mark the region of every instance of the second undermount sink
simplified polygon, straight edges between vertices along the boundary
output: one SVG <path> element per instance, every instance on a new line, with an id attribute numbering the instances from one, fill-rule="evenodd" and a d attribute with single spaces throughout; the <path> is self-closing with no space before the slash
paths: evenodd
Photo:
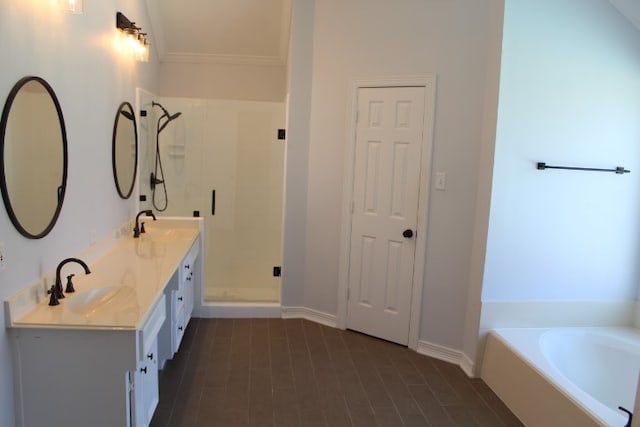
<path id="1" fill-rule="evenodd" d="M 103 314 L 120 313 L 128 310 L 133 307 L 137 306 L 136 291 L 131 287 L 123 285 L 115 285 L 113 286 L 105 286 L 78 292 L 71 296 L 67 295 L 68 299 L 65 303 L 67 309 L 74 313 L 87 317 L 99 314 Z"/>
<path id="2" fill-rule="evenodd" d="M 165 242 L 185 239 L 189 238 L 190 232 L 189 230 L 175 229 L 149 229 L 143 234 L 141 236 L 143 240 L 148 240 L 158 242 Z"/>

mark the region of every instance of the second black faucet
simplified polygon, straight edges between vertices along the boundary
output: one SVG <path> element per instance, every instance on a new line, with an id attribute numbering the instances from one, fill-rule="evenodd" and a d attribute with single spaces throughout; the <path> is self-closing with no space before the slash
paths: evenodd
<path id="1" fill-rule="evenodd" d="M 144 227 L 144 223 L 140 224 L 139 219 L 141 215 L 151 216 L 155 222 L 156 218 L 152 211 L 153 210 L 141 210 L 136 216 L 135 225 L 133 231 L 133 237 L 135 238 L 139 238 L 141 233 L 145 233 Z"/>

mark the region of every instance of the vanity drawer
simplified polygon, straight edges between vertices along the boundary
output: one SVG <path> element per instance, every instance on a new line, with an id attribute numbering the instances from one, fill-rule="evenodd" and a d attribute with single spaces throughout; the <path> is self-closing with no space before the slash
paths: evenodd
<path id="1" fill-rule="evenodd" d="M 173 291 L 172 290 L 173 306 L 173 314 L 175 320 L 177 313 L 183 310 L 183 306 L 185 305 L 185 295 L 184 286 L 180 285 L 177 290 Z"/>
<path id="2" fill-rule="evenodd" d="M 176 313 L 176 319 L 174 324 L 173 337 L 173 344 L 174 346 L 173 351 L 176 352 L 178 351 L 180 344 L 187 326 L 186 324 L 184 312 L 184 307 Z"/>
<path id="3" fill-rule="evenodd" d="M 193 312 L 195 295 L 194 282 L 191 280 L 185 282 L 182 288 L 182 292 L 184 297 L 184 307 L 185 315 L 189 320 Z"/>
<path id="4" fill-rule="evenodd" d="M 180 284 L 193 280 L 194 268 L 195 261 L 197 257 L 199 249 L 198 245 L 199 243 L 198 238 L 196 240 L 183 260 L 182 264 L 182 268 L 180 270 Z"/>
<path id="5" fill-rule="evenodd" d="M 139 336 L 138 337 L 139 341 L 138 346 L 139 352 L 138 359 L 144 359 L 153 345 L 166 317 L 165 301 L 165 297 L 163 294 L 156 304 L 143 326 L 138 332 Z"/>

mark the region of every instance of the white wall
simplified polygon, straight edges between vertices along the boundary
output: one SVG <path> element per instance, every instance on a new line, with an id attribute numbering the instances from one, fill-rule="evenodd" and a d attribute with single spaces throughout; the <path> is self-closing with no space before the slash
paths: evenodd
<path id="1" fill-rule="evenodd" d="M 491 13 L 489 25 L 489 41 L 486 52 L 488 64 L 484 85 L 485 92 L 484 121 L 479 159 L 479 170 L 477 178 L 477 189 L 473 236 L 466 310 L 463 350 L 463 368 L 470 374 L 474 369 L 478 344 L 478 329 L 480 322 L 482 308 L 480 303 L 481 299 L 491 201 L 491 191 L 493 172 L 500 77 L 504 13 L 504 0 L 498 0 L 490 3 Z"/>
<path id="2" fill-rule="evenodd" d="M 298 307 L 304 304 L 304 271 L 306 252 L 307 194 L 309 155 L 309 135 L 311 84 L 313 69 L 313 54 L 314 0 L 292 0 L 292 15 L 287 74 L 287 132 L 285 158 L 283 237 L 282 293 L 281 298 L 282 306 Z"/>
<path id="3" fill-rule="evenodd" d="M 160 67 L 159 94 L 166 97 L 185 97 L 207 99 L 227 99 L 283 102 L 285 98 L 286 90 L 286 66 L 272 66 L 221 64 L 162 63 Z"/>
<path id="4" fill-rule="evenodd" d="M 139 85 L 152 89 L 156 88 L 156 62 L 141 64 L 124 57 L 114 50 L 115 14 L 119 9 L 144 28 L 148 28 L 146 12 L 142 1 L 116 0 L 105 2 L 85 2 L 85 14 L 73 15 L 55 9 L 52 1 L 26 0 L 22 1 L 0 0 L 0 57 L 3 63 L 0 78 L 0 98 L 3 103 L 15 82 L 25 75 L 37 75 L 47 80 L 56 92 L 63 111 L 67 130 L 69 163 L 67 192 L 58 222 L 49 236 L 39 240 L 29 240 L 19 235 L 12 225 L 4 209 L 0 209 L 0 241 L 5 243 L 6 269 L 0 273 L 0 301 L 4 299 L 45 273 L 55 269 L 58 262 L 90 245 L 91 241 L 105 235 L 135 215 L 136 204 L 135 197 L 125 201 L 119 198 L 112 176 L 111 143 L 113 124 L 118 105 L 123 101 L 135 102 L 135 87 Z M 0 378 L 0 426 L 14 426 L 13 389 L 9 334 L 2 315 L 0 322 Z"/>
<path id="5" fill-rule="evenodd" d="M 486 301 L 577 300 L 621 300 L 638 298 L 640 186 L 637 176 L 640 168 L 640 33 L 605 0 L 546 0 L 532 1 L 506 0 L 497 138 L 489 233 L 482 299 Z M 624 166 L 633 172 L 627 175 L 552 170 L 538 171 L 534 166 L 538 162 L 586 167 L 607 167 Z"/>
<path id="6" fill-rule="evenodd" d="M 432 73 L 437 73 L 437 92 L 433 162 L 433 171 L 447 172 L 447 192 L 432 192 L 426 268 L 421 339 L 459 349 L 462 345 L 474 224 L 480 149 L 485 118 L 485 71 L 489 65 L 486 53 L 489 45 L 496 42 L 490 36 L 489 22 L 497 12 L 490 1 L 462 0 L 446 1 L 405 0 L 397 2 L 362 0 L 349 1 L 326 0 L 314 3 L 313 38 L 307 48 L 312 50 L 312 71 L 311 116 L 309 131 L 308 173 L 298 170 L 301 179 L 308 179 L 305 233 L 300 235 L 296 243 L 304 243 L 304 306 L 330 314 L 336 314 L 344 154 L 347 139 L 348 101 L 350 84 L 354 79 Z M 292 100 L 299 101 L 300 97 L 292 91 Z M 284 269 L 288 268 L 285 252 Z M 294 32 L 296 22 L 294 1 Z M 287 182 L 294 180 L 288 173 Z"/>

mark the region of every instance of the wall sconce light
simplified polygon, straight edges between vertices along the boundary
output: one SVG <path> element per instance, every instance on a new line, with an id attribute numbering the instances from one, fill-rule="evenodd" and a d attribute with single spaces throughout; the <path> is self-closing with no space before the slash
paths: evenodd
<path id="1" fill-rule="evenodd" d="M 62 0 L 62 7 L 66 10 L 74 14 L 82 14 L 83 12 L 83 0 Z"/>
<path id="2" fill-rule="evenodd" d="M 138 61 L 147 62 L 149 58 L 149 44 L 147 38 L 147 33 L 142 32 L 141 28 L 136 26 L 134 22 L 130 21 L 125 15 L 120 12 L 116 12 L 116 26 L 125 37 L 127 47 L 133 55 Z"/>

